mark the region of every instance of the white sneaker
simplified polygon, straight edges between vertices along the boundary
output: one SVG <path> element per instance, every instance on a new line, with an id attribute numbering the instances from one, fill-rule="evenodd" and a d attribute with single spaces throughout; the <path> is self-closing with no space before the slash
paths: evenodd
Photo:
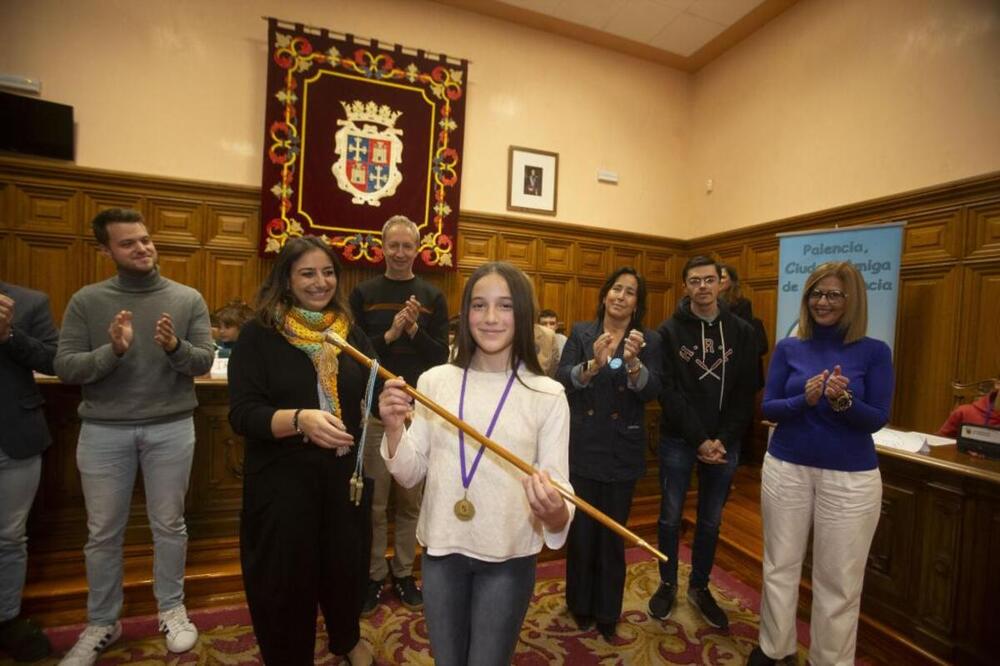
<path id="1" fill-rule="evenodd" d="M 188 617 L 185 606 L 181 605 L 168 610 L 158 613 L 159 623 L 159 629 L 165 636 L 166 646 L 170 652 L 178 653 L 190 650 L 198 640 L 198 630 Z"/>
<path id="2" fill-rule="evenodd" d="M 96 662 L 101 652 L 121 637 L 122 629 L 120 621 L 112 625 L 88 625 L 79 636 L 75 646 L 59 661 L 60 666 L 90 666 Z"/>

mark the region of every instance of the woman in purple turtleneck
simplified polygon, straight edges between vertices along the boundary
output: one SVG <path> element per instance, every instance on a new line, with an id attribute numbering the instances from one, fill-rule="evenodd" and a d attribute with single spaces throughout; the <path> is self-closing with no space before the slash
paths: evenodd
<path id="1" fill-rule="evenodd" d="M 796 608 L 801 569 L 810 528 L 814 533 L 810 661 L 814 665 L 853 664 L 861 592 L 867 556 L 880 514 L 882 486 L 872 434 L 887 422 L 892 398 L 893 372 L 890 349 L 884 342 L 866 337 L 867 319 L 866 285 L 859 271 L 847 261 L 821 264 L 808 278 L 804 287 L 797 336 L 778 341 L 769 370 L 762 407 L 764 416 L 777 423 L 762 468 L 761 504 L 764 536 L 763 582 L 759 646 L 751 654 L 749 664 L 769 664 L 796 652 Z"/>

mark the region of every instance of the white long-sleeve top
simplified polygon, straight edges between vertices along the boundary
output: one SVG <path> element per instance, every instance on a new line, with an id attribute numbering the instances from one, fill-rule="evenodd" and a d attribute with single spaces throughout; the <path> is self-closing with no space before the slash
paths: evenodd
<path id="1" fill-rule="evenodd" d="M 571 518 L 560 532 L 551 532 L 532 514 L 522 483 L 523 473 L 487 449 L 468 488 L 468 498 L 476 508 L 473 519 L 462 522 L 454 513 L 454 504 L 464 496 L 459 449 L 458 429 L 417 402 L 411 425 L 402 437 L 394 456 L 389 458 L 386 438 L 381 441 L 381 453 L 391 474 L 402 486 L 413 487 L 426 478 L 416 536 L 427 553 L 436 556 L 458 553 L 481 560 L 497 562 L 538 553 L 544 544 L 556 550 L 565 543 L 575 506 L 567 502 Z M 571 491 L 568 479 L 569 409 L 562 385 L 548 377 L 535 375 L 522 369 L 512 386 L 491 438 L 524 460 L 549 473 L 551 479 Z M 511 373 L 469 370 L 464 404 L 464 420 L 482 433 L 486 432 Z M 463 369 L 450 364 L 434 367 L 419 376 L 418 390 L 457 416 Z M 470 471 L 481 444 L 465 436 L 466 471 Z"/>

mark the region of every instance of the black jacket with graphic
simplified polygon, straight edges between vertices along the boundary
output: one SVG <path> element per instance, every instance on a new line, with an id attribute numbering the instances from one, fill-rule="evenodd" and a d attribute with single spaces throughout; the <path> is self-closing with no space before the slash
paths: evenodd
<path id="1" fill-rule="evenodd" d="M 683 297 L 672 317 L 663 322 L 657 331 L 662 338 L 663 364 L 661 403 L 661 434 L 684 439 L 690 446 L 698 447 L 705 439 L 719 439 L 731 455 L 737 454 L 743 436 L 753 416 L 754 398 L 757 386 L 757 341 L 753 327 L 732 313 L 724 303 L 719 303 L 719 315 L 712 323 L 705 322 L 691 312 L 689 297 Z"/>

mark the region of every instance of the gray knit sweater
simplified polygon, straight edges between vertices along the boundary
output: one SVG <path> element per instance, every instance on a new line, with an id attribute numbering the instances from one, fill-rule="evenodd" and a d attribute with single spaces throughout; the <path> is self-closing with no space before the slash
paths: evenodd
<path id="1" fill-rule="evenodd" d="M 162 277 L 156 269 L 143 277 L 120 275 L 80 289 L 70 300 L 63 319 L 58 349 L 54 364 L 57 374 L 64 383 L 83 385 L 79 414 L 84 421 L 123 424 L 136 424 L 164 422 L 189 416 L 197 405 L 193 378 L 207 372 L 212 365 L 214 352 L 207 306 L 198 291 Z M 132 311 L 134 336 L 130 348 L 119 358 L 112 349 L 108 330 L 114 316 L 121 310 Z M 154 340 L 156 322 L 163 313 L 170 313 L 180 345 L 169 355 Z"/>

